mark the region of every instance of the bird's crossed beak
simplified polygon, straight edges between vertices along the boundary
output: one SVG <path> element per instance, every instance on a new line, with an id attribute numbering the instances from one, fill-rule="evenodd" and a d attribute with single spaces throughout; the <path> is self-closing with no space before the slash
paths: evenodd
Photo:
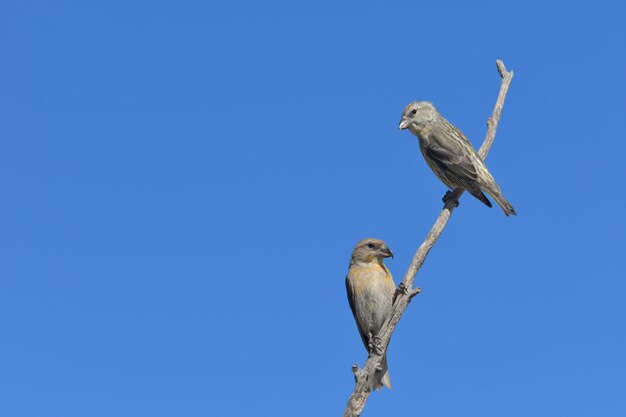
<path id="1" fill-rule="evenodd" d="M 402 130 L 407 129 L 410 123 L 410 121 L 408 118 L 404 117 L 403 116 L 399 125 L 399 129 Z"/>
<path id="2" fill-rule="evenodd" d="M 393 252 L 385 245 L 380 250 L 381 255 L 386 258 L 390 257 L 393 258 L 394 256 Z"/>

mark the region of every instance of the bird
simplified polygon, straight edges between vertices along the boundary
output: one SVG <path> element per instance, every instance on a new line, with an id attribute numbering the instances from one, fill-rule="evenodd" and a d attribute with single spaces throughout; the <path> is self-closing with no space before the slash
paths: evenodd
<path id="1" fill-rule="evenodd" d="M 481 158 L 474 149 L 467 137 L 440 114 L 431 102 L 422 101 L 409 103 L 404 109 L 399 126 L 401 130 L 407 129 L 418 137 L 421 151 L 427 164 L 439 179 L 452 190 L 459 188 L 467 191 L 487 206 L 492 207 L 491 203 L 484 193 L 489 194 L 503 210 L 506 216 L 516 215 L 516 211 L 503 195 L 500 189 Z"/>
<path id="2" fill-rule="evenodd" d="M 351 256 L 348 273 L 345 280 L 349 304 L 362 340 L 369 354 L 381 352 L 380 341 L 378 335 L 385 321 L 391 312 L 395 290 L 395 285 L 391 273 L 384 264 L 384 258 L 393 257 L 393 253 L 383 240 L 367 238 L 358 242 L 354 248 Z M 374 389 L 381 390 L 383 385 L 391 390 L 391 383 L 387 366 L 386 352 L 384 354 L 373 384 Z"/>

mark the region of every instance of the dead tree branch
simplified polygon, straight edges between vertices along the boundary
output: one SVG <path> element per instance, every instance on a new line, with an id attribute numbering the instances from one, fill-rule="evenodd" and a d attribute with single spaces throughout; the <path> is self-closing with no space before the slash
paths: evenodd
<path id="1" fill-rule="evenodd" d="M 380 346 L 384 346 L 386 350 L 393 332 L 402 315 L 412 298 L 420 292 L 420 288 L 413 288 L 416 275 L 423 264 L 429 252 L 439 238 L 460 198 L 464 190 L 457 189 L 451 194 L 425 240 L 418 249 L 402 281 L 398 286 L 392 311 L 378 335 L 380 339 Z M 353 371 L 356 382 L 354 391 L 350 397 L 343 415 L 345 417 L 359 417 L 371 392 L 371 381 L 373 381 L 382 356 L 382 351 L 380 355 L 374 354 L 370 355 L 362 369 L 354 364 Z M 493 143 L 507 92 L 514 74 L 513 71 L 508 72 L 502 60 L 497 60 L 496 64 L 502 80 L 498 97 L 492 115 L 487 121 L 488 129 L 483 143 L 478 152 L 481 158 L 485 159 Z"/>

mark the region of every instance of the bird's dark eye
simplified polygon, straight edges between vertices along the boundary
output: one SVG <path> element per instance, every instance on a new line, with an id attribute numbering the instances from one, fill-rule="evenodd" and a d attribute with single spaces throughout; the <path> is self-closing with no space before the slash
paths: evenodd
<path id="1" fill-rule="evenodd" d="M 412 115 L 415 115 L 417 113 L 417 109 L 413 109 L 411 112 Z"/>
<path id="2" fill-rule="evenodd" d="M 374 247 L 375 246 L 371 243 L 368 243 L 367 246 L 368 248 L 373 249 Z"/>

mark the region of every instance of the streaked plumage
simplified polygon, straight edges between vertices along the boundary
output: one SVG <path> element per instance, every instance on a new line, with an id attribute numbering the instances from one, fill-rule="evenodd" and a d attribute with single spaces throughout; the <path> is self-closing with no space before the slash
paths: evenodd
<path id="1" fill-rule="evenodd" d="M 391 273 L 384 264 L 384 258 L 393 257 L 393 253 L 382 240 L 368 238 L 361 241 L 356 245 L 352 253 L 349 269 L 346 279 L 346 285 L 348 300 L 361 337 L 365 346 L 370 354 L 377 347 L 377 336 L 388 316 L 391 312 L 395 286 Z M 386 353 L 382 360 L 382 369 L 377 374 L 377 378 L 372 387 L 380 390 L 384 384 L 390 389 L 391 384 L 387 367 Z"/>
<path id="2" fill-rule="evenodd" d="M 488 206 L 492 206 L 483 191 L 490 195 L 502 209 L 507 216 L 516 214 L 515 210 L 502 194 L 499 187 L 483 162 L 465 135 L 438 113 L 431 102 L 413 102 L 405 107 L 400 124 L 400 129 L 408 129 L 418 137 L 421 151 L 427 163 L 433 172 L 451 189 L 461 188 L 467 191 Z"/>

